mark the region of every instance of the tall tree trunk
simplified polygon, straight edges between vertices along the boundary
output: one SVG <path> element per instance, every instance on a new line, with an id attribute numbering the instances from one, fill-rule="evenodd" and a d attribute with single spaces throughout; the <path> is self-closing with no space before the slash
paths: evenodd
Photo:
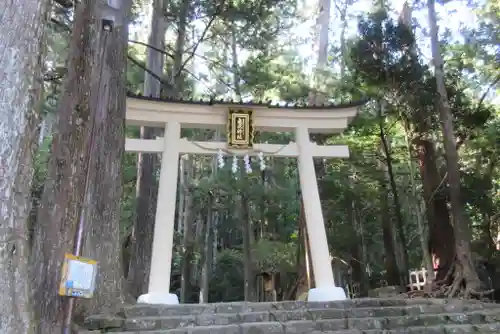
<path id="1" fill-rule="evenodd" d="M 413 162 L 412 155 L 413 150 L 410 141 L 410 132 L 409 128 L 408 123 L 403 120 L 403 124 L 405 131 L 405 140 L 407 148 L 408 156 L 408 167 L 410 175 L 411 194 L 415 203 L 415 216 L 417 221 L 418 233 L 422 251 L 424 266 L 428 273 L 428 279 L 432 281 L 435 277 L 433 264 L 432 261 L 432 257 L 430 252 L 428 238 L 427 236 L 422 214 L 423 212 L 422 207 L 422 203 L 415 184 L 415 171 Z"/>
<path id="2" fill-rule="evenodd" d="M 482 211 L 482 223 L 480 227 L 482 232 L 480 238 L 481 242 L 481 246 L 486 248 L 480 253 L 486 254 L 488 259 L 491 259 L 495 252 L 495 243 L 492 232 L 492 227 L 494 226 L 495 206 L 493 196 L 487 196 L 485 200 L 487 201 Z M 494 173 L 499 159 L 495 157 L 490 158 L 490 160 L 486 168 L 481 168 L 481 165 L 483 154 L 478 154 L 477 159 L 476 157 L 477 163 L 476 173 L 478 178 L 483 180 L 486 189 L 494 189 Z"/>
<path id="3" fill-rule="evenodd" d="M 136 214 L 133 232 L 133 241 L 128 279 L 130 292 L 135 297 L 147 293 L 151 261 L 152 247 L 158 190 L 155 170 L 158 168 L 158 154 L 144 153 L 138 153 L 136 191 L 137 195 Z M 166 27 L 163 16 L 164 0 L 153 0 L 151 28 L 148 44 L 161 50 L 164 48 L 164 42 Z M 152 48 L 147 48 L 147 68 L 157 75 L 162 76 L 164 63 L 164 55 Z M 161 89 L 161 83 L 145 71 L 144 90 L 144 96 L 160 97 Z M 147 127 L 141 127 L 140 138 L 145 139 L 153 139 L 159 132 L 155 128 Z"/>
<path id="4" fill-rule="evenodd" d="M 255 295 L 255 275 L 253 266 L 252 249 L 252 219 L 250 211 L 250 203 L 247 192 L 244 190 L 239 191 L 240 203 L 240 213 L 239 215 L 242 226 L 243 252 L 244 276 L 244 297 L 245 301 L 254 301 Z M 244 160 L 240 159 L 239 170 L 240 173 L 239 178 L 241 180 L 240 184 L 244 183 L 247 176 L 245 172 Z"/>
<path id="5" fill-rule="evenodd" d="M 29 266 L 29 238 L 28 227 L 31 202 L 29 197 L 33 172 L 33 160 L 38 137 L 37 129 L 42 103 L 43 78 L 42 73 L 44 32 L 48 2 L 43 0 L 24 0 L 15 2 L 6 2 L 2 7 L 2 20 L 0 24 L 0 109 L 0 274 L 0 332 L 6 334 L 33 333 L 36 329 L 32 306 Z"/>
<path id="6" fill-rule="evenodd" d="M 61 276 L 60 269 L 64 254 L 73 250 L 74 238 L 84 198 L 86 173 L 89 165 L 90 128 L 94 115 L 92 107 L 96 105 L 92 100 L 96 98 L 92 78 L 99 76 L 94 65 L 99 52 L 99 36 L 102 32 L 100 20 L 96 20 L 97 0 L 84 0 L 76 5 L 75 16 L 70 45 L 67 77 L 57 111 L 58 119 L 53 137 L 51 157 L 48 166 L 48 175 L 34 231 L 32 260 L 35 312 L 38 322 L 38 333 L 58 333 L 62 325 L 63 317 L 62 298 L 56 294 Z"/>
<path id="7" fill-rule="evenodd" d="M 244 282 L 244 297 L 245 301 L 254 301 L 255 290 L 253 264 L 251 252 L 252 242 L 251 238 L 252 232 L 252 224 L 250 214 L 250 205 L 247 194 L 244 191 L 240 192 L 241 216 L 241 221 L 243 225 L 242 233 L 243 241 Z M 241 94 L 239 68 L 236 32 L 233 26 L 231 28 L 231 48 L 232 54 L 231 54 L 233 74 L 233 83 L 236 97 L 241 100 Z M 245 168 L 242 160 L 239 167 L 241 174 L 240 176 L 243 181 L 245 177 Z"/>
<path id="8" fill-rule="evenodd" d="M 175 50 L 173 72 L 172 84 L 173 84 L 172 96 L 178 97 L 182 93 L 183 87 L 182 88 L 183 78 L 181 74 L 183 67 L 183 58 L 186 40 L 187 36 L 188 18 L 188 14 L 191 2 L 191 0 L 182 0 L 178 18 L 177 31 L 176 45 Z"/>
<path id="9" fill-rule="evenodd" d="M 96 73 L 101 74 L 93 76 L 93 89 L 91 93 L 98 97 L 93 104 L 94 114 L 94 129 L 90 131 L 94 139 L 91 151 L 90 179 L 86 181 L 91 183 L 90 196 L 93 200 L 90 206 L 88 221 L 84 233 L 83 256 L 97 260 L 99 264 L 99 272 L 96 283 L 97 292 L 93 298 L 81 302 L 82 309 L 80 314 L 82 321 L 84 316 L 97 313 L 101 314 L 110 312 L 124 302 L 124 281 L 121 257 L 120 222 L 120 203 L 122 188 L 122 165 L 125 143 L 126 85 L 126 65 L 127 57 L 128 23 L 109 32 L 101 34 L 98 47 L 99 52 L 95 63 Z M 132 0 L 125 0 L 122 16 L 125 20 L 128 16 L 132 5 Z"/>
<path id="10" fill-rule="evenodd" d="M 408 138 L 410 131 L 409 123 L 404 121 L 405 130 L 407 137 L 407 145 L 411 159 L 410 142 L 415 144 L 419 162 L 419 169 L 423 187 L 423 196 L 428 224 L 429 228 L 427 241 L 428 245 L 423 245 L 425 262 L 431 278 L 433 277 L 434 266 L 429 263 L 432 259 L 429 252 L 439 261 L 436 280 L 442 280 L 445 276 L 453 261 L 455 252 L 454 239 L 453 232 L 449 217 L 446 198 L 438 192 L 441 185 L 441 180 L 437 166 L 437 162 L 434 142 L 429 138 L 431 130 L 428 117 L 425 110 L 421 110 L 416 113 L 414 119 L 415 125 L 416 138 L 412 140 Z M 406 0 L 399 17 L 399 21 L 412 31 L 411 21 L 412 17 L 412 8 Z M 417 58 L 417 49 L 415 44 L 410 47 L 410 53 L 412 57 Z M 423 222 L 419 228 L 422 234 L 421 237 L 421 243 L 425 243 L 425 237 L 423 234 Z M 419 89 L 418 85 L 414 85 L 412 89 L 416 94 Z"/>
<path id="11" fill-rule="evenodd" d="M 219 206 L 219 202 L 220 200 L 218 196 L 213 199 L 213 204 L 216 208 L 212 210 L 213 217 L 212 220 L 213 231 L 212 246 L 212 256 L 210 269 L 210 273 L 213 274 L 217 264 L 217 257 L 219 241 L 218 236 L 219 236 L 218 231 L 219 225 L 222 218 L 223 213 Z M 219 166 L 218 163 L 218 159 L 215 155 L 212 162 L 213 166 L 212 169 L 213 173 L 217 174 Z M 220 130 L 215 130 L 215 141 L 219 141 L 221 138 Z"/>
<path id="12" fill-rule="evenodd" d="M 194 254 L 195 238 L 193 229 L 195 220 L 192 214 L 193 197 L 191 194 L 191 183 L 194 177 L 194 168 L 193 157 L 188 156 L 185 161 L 185 176 L 186 182 L 185 187 L 185 192 L 188 194 L 185 203 L 185 210 L 183 220 L 183 239 L 182 244 L 183 248 L 181 266 L 182 264 L 181 275 L 181 283 L 180 302 L 185 303 L 189 301 L 191 294 L 191 280 L 192 268 L 191 264 Z"/>
<path id="13" fill-rule="evenodd" d="M 441 121 L 443 136 L 443 140 L 446 156 L 451 210 L 453 218 L 453 228 L 454 232 L 456 253 L 461 272 L 469 290 L 475 290 L 479 289 L 481 284 L 473 263 L 471 248 L 471 239 L 472 235 L 461 197 L 461 185 L 459 163 L 459 159 L 453 125 L 453 116 L 449 103 L 445 86 L 444 65 L 440 49 L 437 22 L 437 17 L 435 9 L 435 0 L 428 0 L 428 11 L 431 40 L 431 48 L 437 86 L 439 115 Z"/>
<path id="14" fill-rule="evenodd" d="M 186 176 L 185 157 L 187 156 L 181 156 L 179 160 L 179 181 L 178 192 L 179 196 L 178 205 L 177 212 L 178 210 L 177 221 L 177 231 L 179 235 L 183 235 L 184 228 L 183 224 L 184 221 L 185 205 L 187 194 L 186 190 L 187 188 L 185 176 Z"/>
<path id="15" fill-rule="evenodd" d="M 319 92 L 324 88 L 322 84 L 324 80 L 325 76 L 324 72 L 326 68 L 328 58 L 329 36 L 329 30 L 331 14 L 331 0 L 318 0 L 318 14 L 316 22 L 319 30 L 318 37 L 316 42 L 318 51 L 317 56 L 317 62 L 314 75 L 315 91 L 310 92 L 308 99 L 310 105 L 323 104 L 325 100 L 324 94 Z"/>
<path id="16" fill-rule="evenodd" d="M 346 35 L 349 21 L 347 19 L 347 12 L 349 8 L 354 2 L 354 0 L 344 0 L 343 2 L 335 0 L 334 3 L 338 12 L 341 23 L 340 36 L 340 56 L 341 54 L 340 61 L 340 79 L 343 81 L 345 78 L 345 73 L 348 54 L 347 53 L 348 49 L 347 46 Z"/>
<path id="17" fill-rule="evenodd" d="M 249 206 L 250 205 L 247 194 L 243 190 L 240 195 L 241 197 L 241 213 L 242 217 L 241 221 L 243 225 L 243 241 L 244 275 L 244 295 L 245 301 L 254 301 L 254 291 L 255 293 L 254 281 L 255 277 L 254 276 L 253 264 L 251 252 L 252 247 L 251 232 L 252 231 L 251 224 L 252 226 L 251 220 Z"/>
<path id="18" fill-rule="evenodd" d="M 234 92 L 237 98 L 241 99 L 240 77 L 239 74 L 239 62 L 238 58 L 237 39 L 236 32 L 234 28 L 235 27 L 231 27 L 231 61 L 232 59 L 231 67 L 233 74 L 233 78 Z"/>
<path id="19" fill-rule="evenodd" d="M 388 285 L 392 286 L 399 285 L 405 286 L 405 282 L 402 282 L 400 272 L 396 258 L 395 248 L 394 227 L 391 220 L 389 200 L 389 190 L 387 186 L 387 166 L 381 161 L 379 161 L 379 169 L 383 172 L 383 177 L 380 178 L 380 183 L 382 207 L 381 223 L 382 227 L 383 239 L 385 254 L 384 265 L 387 273 L 386 277 Z"/>
<path id="20" fill-rule="evenodd" d="M 351 204 L 352 206 L 352 223 L 357 235 L 359 243 L 358 249 L 360 254 L 361 270 L 360 283 L 362 291 L 366 291 L 370 288 L 369 283 L 369 279 L 367 271 L 369 264 L 369 256 L 367 248 L 365 235 L 363 222 L 359 215 L 359 209 L 357 201 L 353 200 Z"/>
<path id="21" fill-rule="evenodd" d="M 192 180 L 195 161 L 193 157 L 189 157 L 186 161 L 185 168 L 187 173 L 184 180 L 185 184 L 183 189 L 181 190 L 185 196 L 184 199 L 184 206 L 182 214 L 183 238 L 183 249 L 181 277 L 181 302 L 186 302 L 190 300 L 192 287 L 191 288 L 192 265 L 191 263 L 194 255 L 195 239 L 193 232 L 195 220 L 191 213 L 192 207 L 192 196 L 189 190 L 189 185 Z M 187 23 L 190 0 L 183 0 L 180 6 L 177 27 L 177 33 L 174 59 L 174 63 L 171 82 L 172 86 L 171 96 L 179 97 L 182 93 L 182 76 L 183 56 L 187 34 Z"/>
<path id="22" fill-rule="evenodd" d="M 312 268 L 311 263 L 311 259 L 310 250 L 305 218 L 304 206 L 302 196 L 300 199 L 300 206 L 298 226 L 299 233 L 298 234 L 298 243 L 299 243 L 297 251 L 297 265 L 298 285 L 296 289 L 296 299 L 314 287 L 314 280 Z"/>
<path id="23" fill-rule="evenodd" d="M 367 263 L 363 260 L 367 257 L 363 253 L 363 249 L 356 217 L 357 213 L 354 201 L 355 201 L 353 188 L 352 184 L 348 197 L 349 199 L 346 204 L 347 218 L 352 227 L 352 231 L 354 238 L 356 241 L 351 244 L 350 251 L 351 254 L 349 264 L 351 271 L 351 287 L 356 283 L 359 287 L 356 297 L 358 297 L 365 292 L 368 287 L 366 285 L 366 269 Z"/>
<path id="24" fill-rule="evenodd" d="M 213 208 L 216 204 L 216 199 L 213 192 L 209 192 L 209 202 L 208 206 L 205 231 L 204 254 L 202 273 L 200 297 L 200 303 L 208 303 L 209 300 L 210 282 L 212 276 L 217 250 L 217 236 L 216 232 L 217 228 L 217 222 L 218 210 Z M 212 177 L 217 177 L 219 165 L 218 164 L 218 159 L 215 155 L 212 159 Z M 220 131 L 216 130 L 214 134 L 213 140 L 217 142 L 220 140 Z"/>
<path id="25" fill-rule="evenodd" d="M 379 125 L 379 133 L 383 151 L 384 151 L 387 176 L 393 197 L 395 215 L 397 226 L 396 225 L 397 236 L 395 244 L 395 248 L 396 254 L 399 254 L 400 261 L 400 272 L 401 280 L 400 282 L 402 286 L 406 285 L 408 281 L 408 274 L 409 266 L 408 253 L 406 249 L 406 238 L 404 230 L 404 224 L 403 219 L 397 186 L 394 175 L 392 165 L 392 159 L 390 147 L 390 142 L 389 142 L 385 132 L 385 110 L 384 112 L 385 101 L 380 101 L 378 109 Z"/>
<path id="26" fill-rule="evenodd" d="M 428 238 L 429 248 L 434 258 L 439 264 L 437 268 L 436 280 L 440 280 L 444 279 L 453 262 L 455 255 L 455 240 L 447 206 L 447 199 L 440 189 L 441 187 L 441 178 L 437 166 L 435 149 L 434 144 L 431 140 L 421 138 L 417 138 L 415 141 L 419 158 L 419 166 L 423 187 L 423 193 L 426 209 L 426 213 L 429 225 Z"/>
<path id="27" fill-rule="evenodd" d="M 207 207 L 204 240 L 203 262 L 201 282 L 200 303 L 209 303 L 209 285 L 211 277 L 212 272 L 213 260 L 213 248 L 214 236 L 213 229 L 214 216 L 213 212 L 214 200 L 212 193 L 209 193 L 209 202 Z"/>

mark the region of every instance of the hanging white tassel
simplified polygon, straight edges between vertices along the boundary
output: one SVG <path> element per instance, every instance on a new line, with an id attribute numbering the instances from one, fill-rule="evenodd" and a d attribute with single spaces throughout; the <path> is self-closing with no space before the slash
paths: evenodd
<path id="1" fill-rule="evenodd" d="M 259 158 L 260 166 L 260 170 L 263 171 L 266 169 L 266 166 L 264 157 L 263 152 L 260 152 L 258 156 Z"/>
<path id="2" fill-rule="evenodd" d="M 232 165 L 232 173 L 235 174 L 237 173 L 238 169 L 238 163 L 237 156 L 235 155 L 233 156 Z"/>
<path id="3" fill-rule="evenodd" d="M 222 150 L 220 148 L 217 155 L 218 163 L 219 168 L 223 169 L 225 164 L 224 159 L 224 155 Z"/>
<path id="4" fill-rule="evenodd" d="M 247 153 L 244 157 L 245 170 L 247 174 L 251 174 L 252 172 L 252 168 L 250 158 L 248 154 Z"/>

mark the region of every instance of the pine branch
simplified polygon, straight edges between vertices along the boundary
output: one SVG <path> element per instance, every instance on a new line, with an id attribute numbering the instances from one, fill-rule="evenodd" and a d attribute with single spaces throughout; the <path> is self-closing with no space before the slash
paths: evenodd
<path id="1" fill-rule="evenodd" d="M 169 88 L 173 87 L 172 86 L 171 84 L 167 82 L 158 75 L 144 65 L 140 62 L 130 55 L 128 55 L 127 58 L 134 64 L 139 67 L 150 75 L 157 80 L 163 85 Z"/>
<path id="2" fill-rule="evenodd" d="M 171 54 L 166 51 L 156 47 L 147 43 L 135 40 L 128 40 L 129 44 L 130 43 L 141 45 L 156 51 L 160 53 L 173 59 L 175 58 L 174 55 Z"/>
<path id="3" fill-rule="evenodd" d="M 176 74 L 175 72 L 174 78 L 178 76 L 182 72 L 189 61 L 193 59 L 200 44 L 205 40 L 205 36 L 214 22 L 217 17 L 217 14 L 214 14 L 209 21 L 205 27 L 204 31 L 199 39 L 195 44 L 192 51 L 185 61 L 182 64 L 178 70 Z"/>
<path id="4" fill-rule="evenodd" d="M 482 106 L 491 89 L 495 86 L 500 82 L 500 74 L 498 74 L 494 80 L 489 85 L 486 90 L 481 97 L 475 110 L 475 112 L 478 112 Z M 469 133 L 468 135 L 458 140 L 457 141 L 456 146 L 457 150 L 461 148 L 464 143 L 468 141 L 471 137 L 473 133 Z"/>

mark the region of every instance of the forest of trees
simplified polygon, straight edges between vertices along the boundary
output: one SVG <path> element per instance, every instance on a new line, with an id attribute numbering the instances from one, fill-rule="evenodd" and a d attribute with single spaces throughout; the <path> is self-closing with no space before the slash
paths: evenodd
<path id="1" fill-rule="evenodd" d="M 493 298 L 500 282 L 500 196 L 500 4 L 498 0 L 396 2 L 355 0 L 319 0 L 314 2 L 287 0 L 123 0 L 114 15 L 112 29 L 103 29 L 105 0 L 10 0 L 0 8 L 0 333 L 60 333 L 67 301 L 57 294 L 64 254 L 73 251 L 77 226 L 84 221 L 81 255 L 99 261 L 95 298 L 76 301 L 75 323 L 92 313 L 105 313 L 147 292 L 160 162 L 158 155 L 125 153 L 125 138 L 153 138 L 163 135 L 160 128 L 125 126 L 126 94 L 141 94 L 158 98 L 250 100 L 318 104 L 368 100 L 342 136 L 312 135 L 317 144 L 349 144 L 351 158 L 315 161 L 336 283 L 359 297 L 380 286 L 407 286 L 409 269 L 427 268 L 431 283 L 421 294 L 434 297 Z M 252 160 L 253 170 L 247 174 L 243 160 L 236 169 L 214 157 L 181 156 L 171 287 L 183 303 L 301 299 L 314 283 L 295 159 L 265 157 L 262 169 L 258 160 Z M 182 134 L 192 140 L 225 140 L 225 132 L 206 130 L 187 130 Z M 256 141 L 283 144 L 293 140 L 292 133 L 257 133 Z M 474 19 L 451 28 L 448 22 L 465 18 L 457 13 L 465 13 Z"/>

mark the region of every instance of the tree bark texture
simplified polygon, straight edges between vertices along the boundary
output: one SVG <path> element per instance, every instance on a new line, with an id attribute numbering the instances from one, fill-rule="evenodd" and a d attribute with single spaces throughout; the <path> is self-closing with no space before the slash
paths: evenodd
<path id="1" fill-rule="evenodd" d="M 252 250 L 253 245 L 252 234 L 253 226 L 251 218 L 249 195 L 244 191 L 239 191 L 240 203 L 240 211 L 239 215 L 242 226 L 241 227 L 241 231 L 243 251 L 244 277 L 244 301 L 255 301 L 255 281 L 256 277 L 253 263 Z M 240 180 L 245 180 L 246 176 L 244 162 L 240 158 L 239 165 Z"/>
<path id="2" fill-rule="evenodd" d="M 85 176 L 89 158 L 86 153 L 89 142 L 89 124 L 91 120 L 91 96 L 93 68 L 96 57 L 97 30 L 96 13 L 96 0 L 85 0 L 77 5 L 70 46 L 67 77 L 57 112 L 58 117 L 53 138 L 51 155 L 48 166 L 48 178 L 44 191 L 35 226 L 32 259 L 35 307 L 35 313 L 39 322 L 38 333 L 45 334 L 59 331 L 63 320 L 63 299 L 57 295 L 61 265 L 65 252 L 71 252 L 80 210 L 83 202 Z"/>
<path id="3" fill-rule="evenodd" d="M 385 169 L 393 197 L 393 201 L 396 221 L 396 232 L 394 236 L 395 237 L 394 249 L 400 261 L 400 267 L 401 285 L 404 286 L 407 284 L 408 280 L 409 261 L 406 242 L 406 238 L 404 228 L 404 224 L 400 200 L 392 165 L 392 157 L 390 140 L 386 134 L 384 124 L 385 118 L 384 113 L 384 107 L 385 101 L 381 101 L 378 109 L 379 117 L 379 125 L 381 145 L 385 156 Z"/>
<path id="4" fill-rule="evenodd" d="M 412 156 L 412 151 L 413 153 L 410 137 L 410 133 L 409 124 L 403 119 L 402 121 L 404 126 L 405 134 L 405 139 L 408 157 L 408 167 L 410 175 L 411 195 L 412 193 L 413 200 L 415 207 L 415 214 L 417 223 L 419 238 L 422 250 L 423 264 L 428 273 L 428 279 L 432 281 L 435 277 L 434 268 L 432 261 L 432 256 L 430 251 L 427 232 L 423 220 L 423 213 L 425 209 L 424 202 L 420 199 L 419 192 L 415 183 L 415 174 L 414 162 Z M 422 183 L 424 182 L 422 177 Z"/>
<path id="5" fill-rule="evenodd" d="M 428 236 L 429 248 L 435 259 L 439 262 L 439 266 L 437 267 L 436 280 L 440 280 L 444 279 L 453 262 L 455 255 L 455 244 L 453 230 L 450 220 L 447 205 L 447 198 L 439 189 L 441 180 L 436 163 L 436 154 L 433 141 L 422 139 L 418 139 L 416 143 L 419 160 L 419 166 L 423 187 L 423 195 L 426 206 L 426 214 L 429 227 Z"/>
<path id="6" fill-rule="evenodd" d="M 176 50 L 174 58 L 172 83 L 173 85 L 171 95 L 177 97 L 182 93 L 183 89 L 183 77 L 181 73 L 183 69 L 183 58 L 186 40 L 187 36 L 188 20 L 188 15 L 190 7 L 191 0 L 182 0 L 181 6 L 179 12 L 177 27 L 177 34 L 175 50 Z"/>
<path id="7" fill-rule="evenodd" d="M 92 310 L 98 309 L 97 304 L 106 300 L 106 306 L 120 301 L 121 287 L 119 278 L 121 274 L 119 257 L 120 247 L 118 229 L 118 211 L 121 158 L 123 151 L 123 132 L 125 109 L 124 63 L 127 29 L 117 29 L 110 33 L 102 30 L 102 22 L 97 17 L 99 3 L 95 0 L 85 0 L 77 4 L 69 52 L 68 71 L 57 113 L 58 118 L 52 144 L 52 150 L 48 168 L 48 178 L 43 195 L 35 229 L 32 259 L 35 307 L 36 315 L 39 321 L 38 332 L 42 334 L 59 332 L 63 318 L 63 299 L 57 295 L 61 264 L 65 253 L 73 250 L 74 238 L 84 198 L 87 169 L 99 168 L 97 173 L 90 173 L 89 217 L 85 217 L 86 224 L 83 254 L 88 254 L 100 263 L 99 278 L 94 301 L 87 305 Z M 94 141 L 96 148 L 91 159 L 89 152 L 93 126 L 98 134 Z M 95 181 L 105 183 L 96 186 Z M 123 5 L 124 12 L 128 6 Z"/>
<path id="8" fill-rule="evenodd" d="M 113 29 L 111 33 L 105 32 L 101 33 L 98 47 L 99 53 L 95 65 L 99 70 L 98 75 L 93 76 L 92 92 L 97 98 L 93 107 L 94 113 L 94 133 L 91 134 L 94 139 L 91 153 L 90 178 L 90 196 L 93 200 L 84 235 L 83 256 L 98 260 L 99 270 L 96 283 L 97 291 L 93 298 L 81 302 L 82 315 L 101 314 L 110 312 L 124 301 L 124 281 L 121 257 L 120 222 L 120 201 L 122 189 L 122 162 L 125 144 L 126 82 L 125 76 L 126 72 L 128 29 L 128 24 L 122 27 Z M 125 0 L 122 14 L 125 19 L 128 15 L 131 5 L 131 0 Z"/>
<path id="9" fill-rule="evenodd" d="M 435 0 L 428 0 L 428 7 L 432 57 L 434 63 L 438 97 L 438 106 L 443 135 L 443 142 L 446 154 L 450 200 L 455 240 L 456 255 L 461 267 L 462 272 L 467 283 L 467 288 L 473 290 L 479 289 L 481 284 L 473 263 L 471 248 L 471 243 L 472 233 L 465 215 L 464 205 L 461 198 L 461 182 L 458 151 L 456 145 L 456 138 L 454 134 L 453 117 L 446 90 L 445 82 L 443 57 L 440 50 L 438 33 L 437 18 L 435 7 Z"/>
<path id="10" fill-rule="evenodd" d="M 4 3 L 0 10 L 0 81 L 0 294 L 0 332 L 5 334 L 34 333 L 35 327 L 30 293 L 29 258 L 29 237 L 28 228 L 31 203 L 30 196 L 31 183 L 33 175 L 33 159 L 37 144 L 43 83 L 42 69 L 44 32 L 48 2 L 43 0 L 24 0 Z"/>
<path id="11" fill-rule="evenodd" d="M 209 303 L 209 294 L 210 282 L 212 274 L 213 262 L 214 251 L 213 247 L 214 237 L 214 225 L 213 227 L 214 219 L 214 197 L 210 193 L 205 222 L 204 237 L 203 264 L 202 268 L 200 292 L 200 303 Z"/>
<path id="12" fill-rule="evenodd" d="M 190 300 L 192 289 L 191 281 L 192 273 L 192 263 L 194 256 L 194 252 L 196 240 L 194 233 L 194 225 L 195 217 L 193 217 L 193 197 L 190 190 L 191 181 L 195 178 L 194 173 L 195 169 L 194 158 L 189 155 L 185 161 L 185 190 L 186 196 L 183 217 L 183 231 L 182 248 L 183 250 L 181 264 L 182 267 L 181 272 L 181 286 L 180 299 L 181 303 L 186 303 Z"/>
<path id="13" fill-rule="evenodd" d="M 298 226 L 298 237 L 297 260 L 297 271 L 298 281 L 296 290 L 296 299 L 314 287 L 314 275 L 311 264 L 310 243 L 307 231 L 306 221 L 302 196 L 300 198 L 300 206 Z"/>
<path id="14" fill-rule="evenodd" d="M 384 264 L 386 271 L 386 278 L 388 286 L 394 286 L 399 285 L 403 287 L 407 284 L 400 272 L 402 271 L 399 267 L 401 261 L 398 261 L 396 254 L 396 241 L 399 239 L 394 236 L 396 229 L 392 221 L 389 200 L 389 195 L 390 191 L 388 185 L 389 174 L 387 161 L 389 160 L 387 153 L 389 146 L 389 144 L 384 145 L 385 133 L 382 120 L 379 123 L 381 140 L 380 149 L 380 154 L 386 157 L 385 161 L 380 160 L 377 162 L 379 170 L 383 173 L 380 178 L 381 200 L 382 207 L 381 210 L 381 220 L 384 249 Z M 381 114 L 378 115 L 381 119 Z M 402 248 L 400 245 L 398 248 Z"/>
<path id="15" fill-rule="evenodd" d="M 380 185 L 382 190 L 381 197 L 382 206 L 381 211 L 382 211 L 381 220 L 385 258 L 384 259 L 384 265 L 387 273 L 386 277 L 388 285 L 392 286 L 399 285 L 404 285 L 405 283 L 401 281 L 400 271 L 397 264 L 394 243 L 394 227 L 390 215 L 390 209 L 388 196 L 389 192 L 387 188 L 386 177 L 381 178 Z M 384 177 L 387 172 L 385 164 L 380 161 L 379 167 L 384 173 Z"/>

